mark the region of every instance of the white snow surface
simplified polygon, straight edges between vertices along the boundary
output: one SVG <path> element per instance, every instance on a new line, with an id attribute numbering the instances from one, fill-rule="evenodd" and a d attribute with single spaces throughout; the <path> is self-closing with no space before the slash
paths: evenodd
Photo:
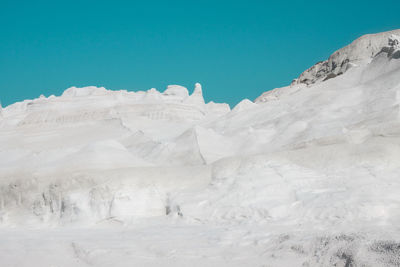
<path id="1" fill-rule="evenodd" d="M 60 96 L 42 97 L 13 104 L 0 109 L 0 266 L 301 266 L 400 266 L 400 56 L 398 31 L 364 36 L 333 54 L 327 62 L 345 62 L 352 65 L 342 73 L 324 81 L 321 77 L 308 73 L 312 83 L 295 82 L 290 86 L 266 92 L 255 101 L 244 100 L 231 110 L 227 104 L 205 103 L 199 83 L 191 95 L 185 87 L 172 84 L 162 93 L 153 88 L 145 92 L 112 91 L 99 87 L 69 88 Z"/>

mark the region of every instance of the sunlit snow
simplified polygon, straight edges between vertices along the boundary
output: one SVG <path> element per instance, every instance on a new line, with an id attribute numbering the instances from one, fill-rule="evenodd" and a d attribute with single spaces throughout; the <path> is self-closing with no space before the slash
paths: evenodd
<path id="1" fill-rule="evenodd" d="M 231 110 L 227 104 L 204 103 L 201 84 L 196 84 L 192 94 L 183 86 L 171 85 L 162 93 L 154 89 L 139 92 L 113 91 L 97 87 L 69 88 L 60 96 L 42 97 L 13 104 L 0 110 L 0 266 L 313 266 L 400 266 L 400 30 L 363 36 L 305 72 L 289 86 L 266 92 L 253 102 L 246 98 Z"/>

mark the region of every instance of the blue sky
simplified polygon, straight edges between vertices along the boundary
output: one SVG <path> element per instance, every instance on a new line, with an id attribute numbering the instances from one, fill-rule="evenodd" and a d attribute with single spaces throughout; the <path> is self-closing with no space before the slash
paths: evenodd
<path id="1" fill-rule="evenodd" d="M 279 1 L 73 1 L 0 1 L 0 96 L 3 106 L 25 99 L 38 97 L 41 93 L 47 96 L 52 94 L 59 95 L 68 87 L 94 85 L 112 89 L 145 90 L 154 87 L 162 92 L 168 84 L 180 84 L 192 89 L 195 82 L 202 83 L 206 101 L 226 102 L 233 105 L 245 98 L 253 99 L 266 90 L 287 85 L 303 71 L 318 61 L 326 59 L 331 53 L 363 34 L 400 28 L 400 1 Z"/>

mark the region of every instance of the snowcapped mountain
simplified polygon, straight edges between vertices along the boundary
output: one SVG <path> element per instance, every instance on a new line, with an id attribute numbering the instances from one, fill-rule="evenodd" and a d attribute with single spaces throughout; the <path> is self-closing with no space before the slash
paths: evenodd
<path id="1" fill-rule="evenodd" d="M 141 266 L 185 266 L 189 264 L 201 266 L 348 266 L 398 266 L 400 262 L 400 238 L 398 226 L 400 219 L 400 85 L 400 29 L 361 37 L 304 72 L 290 86 L 265 92 L 253 102 L 246 98 L 231 110 L 227 104 L 205 103 L 200 84 L 196 84 L 192 95 L 183 86 L 171 85 L 162 93 L 154 89 L 142 92 L 112 91 L 97 87 L 69 88 L 60 96 L 43 97 L 14 104 L 0 109 L 0 223 L 5 241 L 0 241 L 0 248 L 10 245 L 15 249 L 8 253 L 0 252 L 4 262 L 11 266 L 24 241 L 28 249 L 37 248 L 17 266 L 27 266 L 34 260 L 38 265 L 73 266 L 130 266 L 134 264 Z M 48 233 L 61 244 L 53 247 L 50 243 L 26 240 L 43 240 Z M 55 256 L 51 259 L 45 256 L 49 250 Z"/>

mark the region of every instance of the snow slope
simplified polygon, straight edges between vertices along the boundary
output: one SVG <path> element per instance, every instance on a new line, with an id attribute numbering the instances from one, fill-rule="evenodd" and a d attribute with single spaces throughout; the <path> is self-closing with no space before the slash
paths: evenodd
<path id="1" fill-rule="evenodd" d="M 14 104 L 0 110 L 0 226 L 1 230 L 0 255 L 6 266 L 225 266 L 400 266 L 400 180 L 400 61 L 399 30 L 362 37 L 336 52 L 325 62 L 319 63 L 302 74 L 292 85 L 266 92 L 253 102 L 245 99 L 231 110 L 227 104 L 204 103 L 201 85 L 197 83 L 191 95 L 185 87 L 171 85 L 162 93 L 154 89 L 143 92 L 111 91 L 98 87 L 69 88 L 60 96 L 43 97 Z"/>

